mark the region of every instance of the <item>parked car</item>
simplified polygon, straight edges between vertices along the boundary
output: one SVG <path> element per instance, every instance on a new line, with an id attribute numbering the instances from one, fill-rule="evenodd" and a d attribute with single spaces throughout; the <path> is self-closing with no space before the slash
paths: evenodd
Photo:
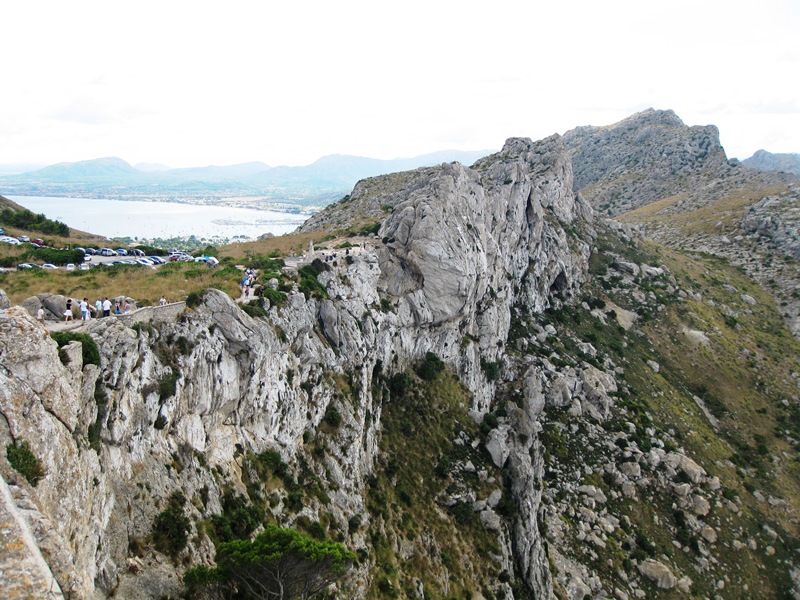
<path id="1" fill-rule="evenodd" d="M 118 248 L 117 250 L 116 248 L 117 255 L 123 256 L 127 256 L 128 254 L 127 250 L 123 248 Z"/>
<path id="2" fill-rule="evenodd" d="M 137 264 L 148 266 L 154 266 L 153 262 L 146 258 L 139 257 L 139 258 L 134 259 Z"/>
<path id="3" fill-rule="evenodd" d="M 35 242 L 30 242 L 30 244 L 34 249 L 38 249 L 42 248 L 42 245 Z"/>
<path id="4" fill-rule="evenodd" d="M 0 229 L 0 236 L 1 236 L 5 235 L 5 231 L 1 228 Z"/>
<path id="5" fill-rule="evenodd" d="M 68 263 L 65 268 L 68 271 L 72 271 L 76 269 L 76 267 L 74 263 Z"/>
<path id="6" fill-rule="evenodd" d="M 17 265 L 17 269 L 20 270 L 28 269 L 39 268 L 39 266 L 33 263 L 21 263 Z"/>
<path id="7" fill-rule="evenodd" d="M 161 265 L 162 264 L 166 264 L 166 262 L 162 257 L 156 256 L 148 256 L 150 257 L 146 257 L 153 262 L 155 264 Z"/>
<path id="8" fill-rule="evenodd" d="M 79 271 L 80 270 L 88 270 L 95 265 L 86 264 L 88 263 L 83 263 L 78 266 Z"/>
<path id="9" fill-rule="evenodd" d="M 39 246 L 43 246 L 45 245 L 44 241 L 40 238 L 36 238 L 32 240 L 31 241 L 31 242 L 39 245 Z"/>
<path id="10" fill-rule="evenodd" d="M 0 242 L 9 243 L 7 244 L 15 245 L 19 245 L 21 242 L 16 238 L 9 236 L 0 236 Z"/>
<path id="11" fill-rule="evenodd" d="M 24 235 L 20 235 L 16 238 L 21 242 L 30 242 L 30 238 L 28 236 Z"/>
<path id="12" fill-rule="evenodd" d="M 98 250 L 94 248 L 88 247 L 90 248 L 86 248 L 85 253 L 91 255 L 96 255 L 98 252 Z"/>
<path id="13" fill-rule="evenodd" d="M 85 254 L 84 257 L 84 262 L 88 262 L 92 260 L 92 256 L 89 254 Z"/>
<path id="14" fill-rule="evenodd" d="M 55 270 L 59 268 L 59 267 L 53 264 L 49 263 L 46 263 L 40 266 L 43 269 Z"/>
<path id="15" fill-rule="evenodd" d="M 100 255 L 109 257 L 113 256 L 117 256 L 117 252 L 116 251 L 109 248 L 102 248 L 99 252 Z"/>

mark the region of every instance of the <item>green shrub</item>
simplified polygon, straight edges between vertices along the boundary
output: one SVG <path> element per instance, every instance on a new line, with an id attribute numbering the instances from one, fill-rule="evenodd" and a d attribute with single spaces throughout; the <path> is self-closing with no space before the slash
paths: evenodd
<path id="1" fill-rule="evenodd" d="M 267 317 L 267 313 L 261 305 L 260 302 L 254 302 L 252 303 L 244 303 L 240 304 L 241 309 L 250 316 L 254 318 L 260 318 Z"/>
<path id="2" fill-rule="evenodd" d="M 170 498 L 168 507 L 156 516 L 153 524 L 152 533 L 153 543 L 158 550 L 174 558 L 188 545 L 188 535 L 191 528 L 191 523 L 189 519 L 184 513 L 183 506 L 186 500 L 181 492 L 174 492 Z"/>
<path id="3" fill-rule="evenodd" d="M 177 390 L 176 384 L 178 377 L 178 373 L 174 371 L 170 371 L 162 376 L 158 384 L 159 400 L 162 403 L 170 397 L 175 395 Z"/>
<path id="4" fill-rule="evenodd" d="M 262 297 L 270 302 L 274 306 L 282 306 L 286 302 L 287 296 L 286 294 L 278 290 L 268 287 L 264 287 L 262 290 Z"/>
<path id="5" fill-rule="evenodd" d="M 340 412 L 336 407 L 332 405 L 328 405 L 323 420 L 324 422 L 332 427 L 337 428 L 341 425 L 342 421 L 342 416 Z"/>
<path id="6" fill-rule="evenodd" d="M 211 519 L 218 542 L 224 542 L 236 539 L 248 539 L 252 533 L 259 525 L 263 517 L 262 511 L 250 503 L 246 497 L 227 490 L 221 499 L 222 515 L 212 515 Z"/>
<path id="7" fill-rule="evenodd" d="M 494 381 L 498 379 L 500 374 L 500 363 L 493 361 L 487 361 L 481 358 L 481 367 L 488 381 Z"/>
<path id="8" fill-rule="evenodd" d="M 424 360 L 416 369 L 417 374 L 423 379 L 427 381 L 432 381 L 444 368 L 444 364 L 436 354 L 432 352 L 427 352 Z"/>
<path id="9" fill-rule="evenodd" d="M 206 289 L 205 291 L 195 292 L 190 292 L 187 296 L 186 301 L 186 307 L 193 308 L 201 304 L 207 291 Z"/>
<path id="10" fill-rule="evenodd" d="M 96 343 L 90 335 L 82 333 L 77 333 L 64 331 L 62 332 L 55 332 L 51 333 L 51 338 L 58 344 L 59 349 L 73 341 L 77 341 L 81 343 L 82 347 L 82 357 L 84 365 L 92 364 L 100 367 L 100 354 L 99 349 Z"/>
<path id="11" fill-rule="evenodd" d="M 45 471 L 40 462 L 32 452 L 28 440 L 22 440 L 18 443 L 7 445 L 7 451 L 6 455 L 10 465 L 21 474 L 22 474 L 29 483 L 35 487 L 41 478 L 45 476 Z"/>
<path id="12" fill-rule="evenodd" d="M 393 398 L 397 398 L 399 399 L 404 397 L 411 383 L 411 376 L 406 372 L 395 373 L 389 380 L 388 383 L 389 390 Z"/>

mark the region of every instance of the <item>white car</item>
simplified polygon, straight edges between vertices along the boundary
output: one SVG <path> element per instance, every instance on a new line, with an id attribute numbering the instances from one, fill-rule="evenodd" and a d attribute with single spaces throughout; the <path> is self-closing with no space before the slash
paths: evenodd
<path id="1" fill-rule="evenodd" d="M 150 260 L 146 258 L 137 258 L 136 257 L 135 262 L 141 265 L 150 266 L 154 266 L 154 263 Z"/>
<path id="2" fill-rule="evenodd" d="M 76 268 L 75 264 L 73 263 L 68 263 L 65 268 L 68 271 L 74 271 Z"/>
<path id="3" fill-rule="evenodd" d="M 0 238 L 0 242 L 9 243 L 7 244 L 16 245 L 20 245 L 21 243 L 19 240 L 13 237 L 9 236 L 3 236 L 1 237 Z"/>
<path id="4" fill-rule="evenodd" d="M 50 263 L 46 263 L 41 266 L 42 270 L 43 269 L 55 270 L 59 268 L 59 267 Z"/>

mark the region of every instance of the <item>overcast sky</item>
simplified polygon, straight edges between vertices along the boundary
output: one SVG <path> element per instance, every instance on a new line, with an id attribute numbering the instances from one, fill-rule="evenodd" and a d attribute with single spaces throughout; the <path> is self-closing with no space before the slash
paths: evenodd
<path id="1" fill-rule="evenodd" d="M 176 167 L 263 161 L 271 165 L 305 165 L 326 154 L 348 154 L 388 159 L 447 149 L 499 149 L 508 136 L 540 138 L 581 125 L 609 125 L 647 107 L 673 109 L 687 125 L 717 124 L 728 157 L 746 158 L 762 147 L 773 152 L 800 152 L 800 3 L 796 0 L 675 0 L 668 2 L 574 0 L 416 1 L 255 1 L 44 0 L 3 2 L 0 9 L 3 37 L 0 104 L 0 163 L 51 163 L 117 156 L 131 163 L 156 162 Z"/>

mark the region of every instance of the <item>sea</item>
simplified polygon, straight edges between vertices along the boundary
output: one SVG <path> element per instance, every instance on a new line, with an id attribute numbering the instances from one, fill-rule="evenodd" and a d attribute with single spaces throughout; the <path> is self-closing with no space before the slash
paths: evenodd
<path id="1" fill-rule="evenodd" d="M 57 220 L 75 229 L 111 238 L 128 237 L 147 240 L 193 237 L 214 242 L 253 240 L 266 233 L 271 233 L 277 236 L 292 232 L 311 215 L 216 205 L 201 205 L 161 201 L 151 201 L 73 198 L 68 197 L 5 196 L 36 214 L 42 213 L 51 220 Z"/>

